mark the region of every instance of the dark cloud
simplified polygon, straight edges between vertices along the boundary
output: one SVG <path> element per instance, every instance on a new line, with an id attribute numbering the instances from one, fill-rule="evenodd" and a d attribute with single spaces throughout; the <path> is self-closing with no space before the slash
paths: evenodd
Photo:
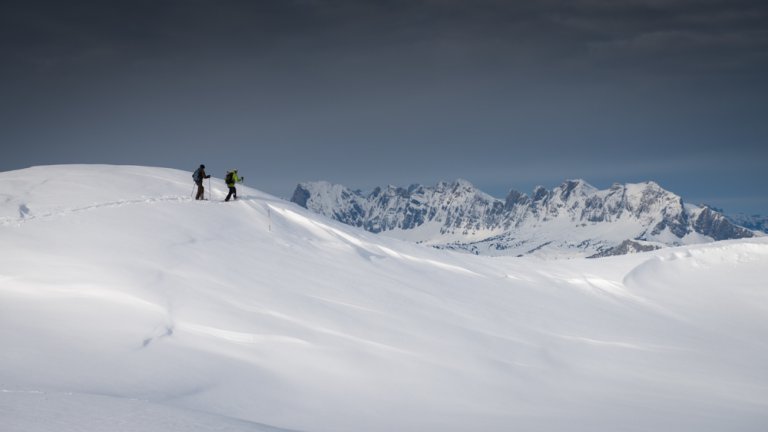
<path id="1" fill-rule="evenodd" d="M 576 0 L 504 1 L 500 0 L 316 1 L 137 0 L 120 2 L 24 0 L 0 4 L 0 93 L 0 139 L 15 149 L 0 162 L 0 170 L 32 164 L 64 162 L 136 163 L 180 167 L 195 166 L 202 159 L 225 166 L 237 159 L 240 168 L 260 173 L 266 190 L 285 196 L 298 180 L 327 179 L 365 188 L 379 183 L 429 182 L 461 176 L 498 190 L 577 177 L 598 182 L 668 179 L 671 190 L 677 183 L 704 197 L 689 179 L 700 179 L 699 190 L 726 174 L 765 188 L 768 178 L 752 162 L 768 157 L 765 99 L 768 94 L 768 2 L 747 0 Z"/>
<path id="2" fill-rule="evenodd" d="M 191 67 L 214 60 L 235 64 L 241 59 L 270 62 L 279 68 L 300 67 L 336 72 L 334 65 L 360 68 L 369 73 L 397 61 L 406 72 L 438 73 L 455 68 L 503 73 L 552 71 L 580 73 L 593 72 L 595 64 L 625 71 L 646 65 L 649 69 L 675 61 L 719 73 L 723 70 L 765 69 L 768 46 L 768 7 L 765 2 L 741 0 L 725 1 L 559 1 L 513 2 L 488 0 L 470 1 L 254 1 L 145 1 L 107 2 L 93 1 L 52 2 L 34 1 L 6 2 L 1 23 L 4 55 L 22 73 L 64 68 L 135 66 L 147 62 L 178 62 Z"/>

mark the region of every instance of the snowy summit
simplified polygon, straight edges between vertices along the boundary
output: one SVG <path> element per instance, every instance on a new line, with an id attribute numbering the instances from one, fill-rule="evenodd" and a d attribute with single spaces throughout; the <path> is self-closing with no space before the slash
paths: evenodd
<path id="1" fill-rule="evenodd" d="M 0 427 L 5 432 L 133 431 L 154 432 L 221 431 L 543 431 L 763 431 L 768 423 L 768 238 L 759 237 L 683 246 L 618 257 L 545 261 L 535 257 L 486 257 L 440 250 L 377 235 L 332 220 L 248 187 L 238 186 L 238 201 L 223 202 L 228 190 L 221 178 L 211 178 L 209 201 L 194 201 L 191 171 L 131 166 L 64 165 L 39 167 L 0 173 Z"/>

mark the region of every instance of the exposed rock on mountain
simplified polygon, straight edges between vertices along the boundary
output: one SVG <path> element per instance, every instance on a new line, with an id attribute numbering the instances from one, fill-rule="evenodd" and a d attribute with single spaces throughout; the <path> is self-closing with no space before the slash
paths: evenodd
<path id="1" fill-rule="evenodd" d="M 741 214 L 737 214 L 728 216 L 728 220 L 735 224 L 754 231 L 759 231 L 764 233 L 768 233 L 768 216 L 763 216 L 756 214 L 751 215 Z"/>
<path id="2" fill-rule="evenodd" d="M 615 247 L 607 249 L 597 254 L 587 257 L 590 258 L 597 258 L 611 256 L 624 255 L 632 253 L 647 252 L 659 249 L 661 247 L 657 245 L 645 244 L 631 240 L 624 240 L 622 243 Z"/>
<path id="3" fill-rule="evenodd" d="M 476 254 L 495 255 L 509 255 L 586 256 L 643 250 L 652 246 L 677 245 L 754 236 L 753 232 L 732 223 L 720 213 L 709 208 L 685 204 L 681 198 L 652 182 L 633 184 L 615 184 L 607 190 L 598 190 L 582 180 L 568 180 L 550 191 L 539 185 L 530 196 L 515 190 L 510 191 L 504 200 L 497 199 L 477 189 L 465 180 L 442 182 L 432 187 L 413 185 L 407 188 L 391 186 L 375 189 L 368 194 L 325 182 L 299 183 L 291 200 L 304 207 L 337 220 L 372 232 L 429 244 L 436 247 L 463 250 Z"/>

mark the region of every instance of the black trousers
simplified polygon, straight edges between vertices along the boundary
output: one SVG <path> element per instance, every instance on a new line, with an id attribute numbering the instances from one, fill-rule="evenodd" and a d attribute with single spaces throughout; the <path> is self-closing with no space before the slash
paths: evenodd
<path id="1" fill-rule="evenodd" d="M 229 188 L 229 192 L 225 200 L 225 201 L 229 201 L 232 196 L 234 196 L 234 199 L 237 199 L 237 192 L 235 186 L 228 186 Z"/>

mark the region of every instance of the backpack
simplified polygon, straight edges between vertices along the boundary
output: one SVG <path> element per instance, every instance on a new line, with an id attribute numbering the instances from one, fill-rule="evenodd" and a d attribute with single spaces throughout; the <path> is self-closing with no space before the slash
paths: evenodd
<path id="1" fill-rule="evenodd" d="M 199 182 L 202 180 L 202 176 L 200 172 L 200 168 L 198 168 L 192 175 L 192 177 L 195 182 Z"/>
<path id="2" fill-rule="evenodd" d="M 225 183 L 229 184 L 233 184 L 234 183 L 233 172 L 229 171 L 231 172 L 227 172 L 225 179 Z"/>

